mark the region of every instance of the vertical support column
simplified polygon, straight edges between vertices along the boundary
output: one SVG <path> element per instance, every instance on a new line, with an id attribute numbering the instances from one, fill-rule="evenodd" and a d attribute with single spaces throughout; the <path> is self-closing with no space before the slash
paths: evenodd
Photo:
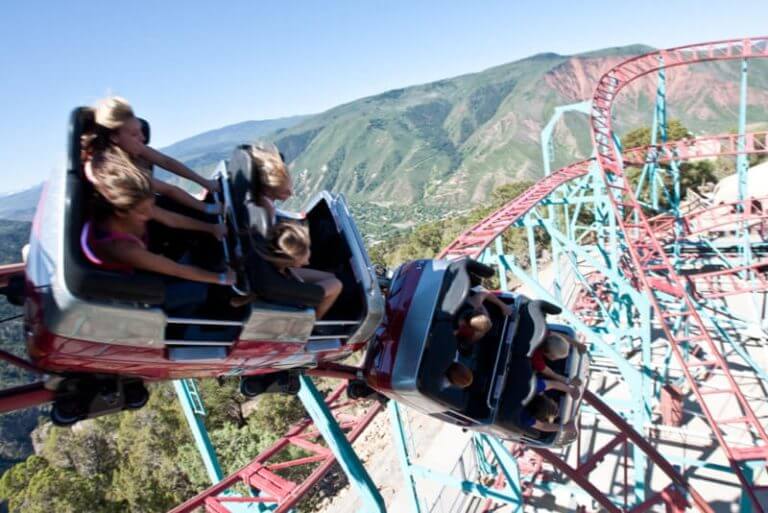
<path id="1" fill-rule="evenodd" d="M 509 290 L 508 286 L 508 282 L 505 269 L 501 263 L 500 256 L 504 254 L 503 243 L 502 236 L 500 235 L 494 240 L 495 256 L 495 263 L 498 269 L 498 274 L 500 285 L 500 290 L 506 292 Z"/>
<path id="2" fill-rule="evenodd" d="M 536 256 L 536 251 L 535 236 L 533 228 L 534 228 L 534 223 L 532 222 L 530 212 L 527 212 L 523 218 L 523 223 L 526 229 L 529 249 L 529 265 L 530 273 L 535 279 L 539 280 L 538 268 L 538 264 Z"/>
<path id="3" fill-rule="evenodd" d="M 743 491 L 741 495 L 739 504 L 740 506 L 739 511 L 742 513 L 752 513 L 754 510 L 752 501 L 749 495 L 746 491 Z M 743 465 L 742 469 L 745 479 L 751 483 L 754 483 L 753 479 L 754 475 L 753 468 L 749 463 Z"/>
<path id="4" fill-rule="evenodd" d="M 742 59 L 741 74 L 738 131 L 738 152 L 736 163 L 738 178 L 738 188 L 739 212 L 743 214 L 747 212 L 748 208 L 745 201 L 748 196 L 748 180 L 749 162 L 748 157 L 745 152 L 746 146 L 746 124 L 748 69 L 748 63 L 747 59 Z M 748 223 L 744 221 L 741 228 L 742 232 L 742 265 L 748 266 L 752 263 L 750 237 Z M 748 270 L 747 279 L 751 274 Z"/>
<path id="5" fill-rule="evenodd" d="M 661 136 L 662 143 L 667 141 L 666 95 L 666 81 L 665 70 L 662 66 L 659 71 L 655 103 L 655 107 L 651 131 L 651 139 L 650 144 L 656 147 L 658 135 Z M 659 185 L 658 166 L 655 158 L 652 162 L 646 163 L 648 174 L 648 185 L 650 189 L 652 207 L 658 211 L 659 206 L 658 197 Z M 663 67 L 663 57 L 659 55 L 659 62 Z"/>
<path id="6" fill-rule="evenodd" d="M 323 397 L 316 388 L 308 376 L 300 376 L 301 386 L 298 395 L 311 419 L 333 453 L 336 457 L 337 461 L 347 476 L 351 485 L 356 489 L 364 504 L 366 513 L 386 513 L 384 501 L 375 485 L 343 432 L 330 411 Z"/>
<path id="7" fill-rule="evenodd" d="M 640 432 L 644 432 L 644 426 L 650 423 L 652 412 L 650 400 L 654 397 L 654 383 L 652 377 L 652 365 L 651 330 L 652 326 L 651 317 L 652 308 L 649 299 L 644 294 L 634 300 L 639 314 L 639 325 L 642 361 L 643 367 L 640 373 L 640 383 L 639 388 L 643 396 L 636 399 L 633 423 L 636 429 L 641 428 Z M 633 452 L 633 462 L 634 492 L 636 503 L 642 503 L 646 497 L 646 480 L 647 454 L 634 445 Z"/>
<path id="8" fill-rule="evenodd" d="M 205 411 L 193 378 L 183 380 L 174 380 L 173 384 L 184 414 L 192 432 L 193 438 L 200 454 L 207 473 L 212 484 L 217 484 L 224 477 L 214 449 L 204 423 Z"/>
<path id="9" fill-rule="evenodd" d="M 416 485 L 412 469 L 412 464 L 408 449 L 408 442 L 401 413 L 398 404 L 393 399 L 388 406 L 393 434 L 396 448 L 401 461 L 401 468 L 405 478 L 406 485 L 408 489 L 408 495 L 411 508 L 411 513 L 422 513 L 416 489 Z"/>

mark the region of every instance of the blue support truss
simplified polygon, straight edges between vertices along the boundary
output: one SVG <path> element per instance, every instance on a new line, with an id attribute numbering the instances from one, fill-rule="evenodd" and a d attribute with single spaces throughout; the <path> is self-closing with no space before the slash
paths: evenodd
<path id="1" fill-rule="evenodd" d="M 223 477 L 223 473 L 217 458 L 215 450 L 208 435 L 204 420 L 206 414 L 203 403 L 194 379 L 173 380 L 174 387 L 197 448 L 211 483 L 216 485 Z"/>
<path id="2" fill-rule="evenodd" d="M 407 490 L 410 513 L 448 513 L 441 511 L 435 511 L 433 505 L 422 504 L 418 490 L 419 480 L 429 480 L 437 483 L 445 489 L 450 489 L 508 505 L 511 512 L 522 512 L 524 505 L 519 471 L 516 460 L 509 452 L 502 442 L 494 437 L 483 434 L 475 433 L 470 441 L 472 456 L 478 467 L 470 472 L 462 465 L 457 472 L 446 473 L 416 463 L 413 454 L 412 438 L 408 428 L 407 411 L 392 400 L 389 404 L 391 425 L 393 430 L 396 448 L 399 456 Z M 498 475 L 504 475 L 503 488 L 489 486 L 487 481 L 480 482 L 479 477 L 484 476 L 494 477 Z"/>
<path id="3" fill-rule="evenodd" d="M 300 376 L 301 386 L 298 395 L 314 424 L 333 453 L 352 486 L 356 490 L 364 505 L 364 513 L 387 513 L 384 501 L 376 486 L 326 404 L 324 398 L 308 376 Z"/>

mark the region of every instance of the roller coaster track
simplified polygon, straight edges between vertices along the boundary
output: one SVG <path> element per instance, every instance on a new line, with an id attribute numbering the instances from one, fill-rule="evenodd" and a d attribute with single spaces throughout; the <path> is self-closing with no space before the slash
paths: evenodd
<path id="1" fill-rule="evenodd" d="M 588 173 L 591 165 L 598 163 L 596 158 L 591 158 L 564 167 L 539 181 L 520 195 L 490 215 L 466 230 L 439 253 L 438 258 L 458 258 L 462 256 L 478 257 L 495 239 L 552 193 L 557 188 Z M 628 149 L 621 154 L 626 165 L 641 166 L 650 160 L 665 163 L 673 159 L 682 160 L 693 158 L 709 158 L 721 156 L 732 156 L 740 153 L 759 154 L 768 154 L 768 132 L 746 133 L 744 150 L 738 150 L 737 135 L 731 134 L 684 139 L 654 146 L 649 145 Z M 710 218 L 710 222 L 737 222 L 743 219 L 743 214 L 724 221 L 718 214 L 730 213 L 736 203 L 729 203 L 712 208 L 703 209 L 692 214 L 688 223 L 694 226 L 697 221 L 701 223 L 703 219 Z M 659 232 L 670 230 L 675 221 L 668 216 L 661 216 L 656 222 L 655 230 Z M 707 224 L 696 229 L 702 231 L 707 230 Z M 762 218 L 760 213 L 755 219 Z"/>
<path id="2" fill-rule="evenodd" d="M 764 511 L 758 499 L 754 486 L 741 465 L 749 460 L 768 460 L 768 435 L 732 375 L 728 364 L 701 317 L 694 301 L 687 292 L 685 279 L 678 275 L 635 196 L 613 139 L 612 118 L 613 103 L 619 92 L 628 84 L 659 69 L 707 61 L 768 57 L 768 38 L 711 43 L 655 52 L 629 60 L 608 71 L 599 81 L 593 97 L 593 107 L 590 124 L 597 157 L 617 220 L 622 230 L 638 277 L 649 297 L 663 331 L 701 409 L 736 475 L 758 511 Z M 694 365 L 717 370 L 726 378 L 727 386 L 720 389 L 703 391 L 694 375 Z M 737 447 L 727 438 L 725 428 L 730 425 L 739 426 L 755 435 L 759 440 L 750 447 Z M 728 418 L 712 407 L 712 398 L 716 396 L 739 405 L 742 415 Z M 697 344 L 707 351 L 708 359 L 693 363 L 685 357 L 683 344 Z M 663 295 L 672 296 L 686 307 L 680 312 L 665 311 L 662 305 L 666 299 Z M 696 332 L 691 335 L 681 331 L 678 323 L 684 319 Z"/>
<path id="3" fill-rule="evenodd" d="M 590 458 L 578 459 L 576 468 L 569 465 L 552 452 L 544 449 L 531 449 L 538 455 L 576 483 L 607 511 L 611 513 L 640 513 L 646 511 L 653 511 L 653 507 L 659 504 L 664 504 L 668 511 L 683 511 L 689 507 L 694 507 L 702 513 L 712 513 L 713 510 L 702 496 L 686 483 L 685 479 L 641 434 L 636 431 L 618 414 L 588 389 L 584 395 L 584 400 L 598 411 L 616 427 L 617 434 L 599 448 L 595 447 Z M 672 482 L 636 506 L 629 508 L 626 503 L 623 509 L 615 504 L 593 484 L 589 477 L 590 473 L 600 464 L 607 454 L 622 446 L 631 443 L 642 450 Z M 685 496 L 686 492 L 691 499 L 690 503 Z"/>
<path id="4" fill-rule="evenodd" d="M 313 486 L 319 482 L 336 462 L 336 458 L 330 449 L 319 442 L 321 435 L 308 416 L 291 427 L 288 432 L 246 465 L 217 483 L 173 509 L 168 513 L 190 513 L 203 508 L 209 513 L 229 513 L 242 510 L 234 508 L 250 505 L 255 508 L 260 505 L 268 506 L 267 510 L 276 513 L 283 513 L 291 510 L 300 502 Z M 355 441 L 383 407 L 376 402 L 364 409 L 360 404 L 344 398 L 346 383 L 333 390 L 324 400 L 332 412 L 337 423 L 350 442 Z M 240 483 L 260 493 L 247 496 L 225 493 Z M 304 472 L 304 478 L 298 481 L 285 473 L 293 471 Z M 291 449 L 303 451 L 306 455 L 285 459 Z"/>
<path id="5" fill-rule="evenodd" d="M 713 433 L 756 511 L 765 512 L 756 494 L 762 487 L 755 486 L 745 474 L 741 463 L 752 460 L 768 460 L 768 436 L 731 373 L 728 364 L 698 312 L 697 297 L 716 298 L 744 289 L 744 282 L 733 281 L 727 291 L 708 287 L 715 280 L 739 280 L 744 268 L 739 266 L 685 276 L 678 274 L 667 256 L 664 245 L 675 238 L 675 224 L 682 228 L 677 234 L 687 238 L 712 232 L 745 222 L 763 224 L 768 214 L 751 206 L 740 211 L 735 202 L 690 210 L 677 220 L 668 216 L 647 219 L 624 172 L 625 167 L 747 153 L 768 154 L 768 132 L 747 133 L 742 141 L 736 134 L 690 138 L 659 145 L 634 148 L 619 153 L 614 143 L 611 119 L 612 104 L 621 89 L 631 82 L 658 70 L 701 62 L 768 57 L 768 39 L 748 39 L 702 44 L 655 52 L 629 60 L 613 68 L 602 77 L 594 94 L 591 128 L 597 156 L 565 167 L 545 177 L 520 195 L 461 234 L 439 254 L 439 258 L 477 257 L 508 229 L 520 221 L 559 188 L 586 175 L 599 167 L 628 253 L 624 272 L 633 274 L 631 282 L 648 295 L 659 323 Z M 668 512 L 683 512 L 688 506 L 707 513 L 713 510 L 659 452 L 615 412 L 592 393 L 586 392 L 585 401 L 618 428 L 618 434 L 585 459 L 578 455 L 576 467 L 570 466 L 558 454 L 544 450 L 535 450 L 540 457 L 579 486 L 608 511 L 642 513 L 664 503 Z M 304 484 L 281 480 L 274 472 L 291 467 L 292 462 L 267 463 L 267 459 L 275 454 L 275 445 L 244 468 L 175 509 L 174 513 L 205 507 L 207 512 L 227 512 L 226 502 L 274 502 L 280 512 L 290 509 L 333 463 L 333 456 L 312 442 L 311 422 L 305 419 L 278 443 L 297 442 L 314 454 L 294 462 L 321 464 Z M 589 480 L 589 474 L 609 452 L 633 443 L 670 479 L 672 483 L 634 507 L 620 508 Z M 758 439 L 749 446 L 736 447 L 725 434 L 726 425 L 746 428 Z M 229 498 L 220 496 L 221 492 L 239 482 L 260 489 L 264 495 L 254 498 Z M 740 406 L 741 415 L 725 418 L 711 407 L 710 399 L 717 396 Z M 697 378 L 699 371 L 715 371 L 726 378 L 727 386 L 703 389 Z M 352 441 L 368 424 L 377 410 L 365 414 L 358 421 L 340 419 Z M 590 299 L 583 294 L 571 308 L 580 313 L 589 325 Z M 682 353 L 685 344 L 705 349 L 706 355 L 687 360 Z M 758 276 L 751 289 L 768 290 L 768 280 Z M 674 312 L 661 307 L 671 299 L 686 308 Z M 759 272 L 768 262 L 758 260 L 748 270 Z M 681 334 L 678 324 L 694 328 L 693 335 Z M 339 400 L 335 392 L 331 400 Z"/>
<path id="6" fill-rule="evenodd" d="M 697 310 L 697 305 L 687 289 L 691 279 L 704 280 L 718 276 L 717 272 L 686 278 L 676 273 L 659 238 L 665 231 L 663 224 L 652 226 L 645 214 L 624 171 L 624 164 L 639 166 L 654 158 L 659 162 L 745 153 L 767 153 L 766 132 L 746 134 L 743 141 L 735 134 L 678 141 L 656 147 L 638 148 L 619 153 L 614 141 L 611 114 L 614 100 L 623 87 L 639 78 L 666 68 L 702 62 L 768 57 L 768 38 L 716 42 L 658 51 L 629 60 L 611 69 L 600 79 L 592 100 L 591 131 L 597 157 L 565 167 L 544 178 L 519 196 L 463 233 L 440 253 L 442 258 L 476 257 L 507 229 L 547 198 L 556 188 L 587 173 L 593 162 L 599 165 L 612 206 L 632 261 L 635 280 L 648 295 L 660 325 L 713 433 L 756 511 L 765 512 L 755 492 L 763 488 L 755 486 L 745 474 L 742 464 L 754 460 L 768 460 L 768 435 L 730 371 L 729 366 Z M 694 213 L 688 220 L 689 233 L 700 233 L 717 227 L 717 217 L 710 208 L 708 213 Z M 728 386 L 703 390 L 696 378 L 699 370 L 718 371 L 725 379 Z M 726 426 L 740 427 L 758 438 L 748 447 L 734 445 L 726 436 Z M 716 396 L 740 407 L 741 415 L 727 417 L 712 408 L 711 400 Z M 683 353 L 684 345 L 703 347 L 707 352 L 706 358 L 688 361 Z M 738 291 L 745 285 L 740 281 L 727 291 L 701 290 L 703 296 L 719 297 Z M 762 213 L 753 213 L 751 208 L 744 214 L 730 217 L 726 223 L 743 221 L 745 215 L 759 221 L 763 219 Z M 661 305 L 670 298 L 686 307 L 681 311 L 666 311 Z M 748 290 L 768 290 L 768 281 L 760 278 Z M 746 269 L 737 268 L 719 271 L 720 275 L 732 277 Z M 693 327 L 693 333 L 680 331 L 680 326 Z M 754 269 L 766 266 L 766 261 L 753 264 Z M 718 207 L 728 212 L 733 205 Z"/>

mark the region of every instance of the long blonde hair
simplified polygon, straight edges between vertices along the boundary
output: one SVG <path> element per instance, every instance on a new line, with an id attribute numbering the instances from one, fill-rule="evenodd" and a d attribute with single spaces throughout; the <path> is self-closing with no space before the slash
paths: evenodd
<path id="1" fill-rule="evenodd" d="M 150 178 L 135 165 L 124 151 L 119 148 L 113 147 L 94 155 L 93 176 L 93 186 L 96 193 L 94 208 L 94 215 L 98 218 L 103 218 L 117 211 L 128 211 L 134 208 L 140 203 L 154 196 Z"/>
<path id="2" fill-rule="evenodd" d="M 86 131 L 81 138 L 82 147 L 86 154 L 91 155 L 105 150 L 111 146 L 110 136 L 128 121 L 136 116 L 129 102 L 122 97 L 112 96 L 100 100 L 94 107 L 90 108 L 90 112 L 92 124 Z"/>
<path id="3" fill-rule="evenodd" d="M 246 150 L 251 161 L 252 170 L 251 193 L 256 198 L 262 197 L 266 191 L 284 186 L 290 181 L 290 176 L 286 165 L 275 145 L 258 143 L 248 146 Z"/>
<path id="4" fill-rule="evenodd" d="M 310 237 L 308 229 L 304 226 L 295 223 L 287 222 L 280 222 L 270 230 L 267 240 L 268 244 L 266 253 L 262 254 L 265 259 L 276 265 L 283 266 L 289 266 L 304 254 L 310 250 Z"/>

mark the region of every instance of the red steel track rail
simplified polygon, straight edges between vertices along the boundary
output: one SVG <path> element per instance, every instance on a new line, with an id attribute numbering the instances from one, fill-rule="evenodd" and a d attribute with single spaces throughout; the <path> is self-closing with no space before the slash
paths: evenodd
<path id="1" fill-rule="evenodd" d="M 305 418 L 294 426 L 280 439 L 260 454 L 250 463 L 199 494 L 173 509 L 168 513 L 190 513 L 204 506 L 206 513 L 231 513 L 226 504 L 250 504 L 265 503 L 276 506 L 272 513 L 284 513 L 292 509 L 306 494 L 330 469 L 337 460 L 330 449 L 318 443 L 320 435 L 309 418 Z M 353 443 L 382 409 L 381 404 L 375 402 L 362 413 L 354 413 L 349 407 L 361 408 L 361 403 L 347 400 L 342 395 L 346 388 L 346 383 L 335 389 L 326 399 L 326 403 L 333 413 L 342 430 L 347 431 L 347 439 Z M 256 497 L 242 497 L 221 495 L 238 483 L 243 483 L 248 487 L 258 489 L 261 493 Z M 269 462 L 290 446 L 298 447 L 310 453 L 308 456 L 288 461 Z M 314 467 L 304 481 L 297 483 L 280 475 L 278 471 L 300 467 L 309 468 Z"/>
<path id="2" fill-rule="evenodd" d="M 662 503 L 668 512 L 682 513 L 687 507 L 695 507 L 700 513 L 713 513 L 713 510 L 702 496 L 688 484 L 687 480 L 646 440 L 643 435 L 634 430 L 626 421 L 588 389 L 584 394 L 584 400 L 592 406 L 614 425 L 618 434 L 599 448 L 591 448 L 591 457 L 584 459 L 579 454 L 577 466 L 574 468 L 557 455 L 545 449 L 530 449 L 577 484 L 609 513 L 641 513 L 647 511 L 658 511 L 653 507 Z M 622 447 L 627 451 L 630 443 L 641 450 L 657 468 L 671 480 L 670 484 L 662 490 L 653 494 L 643 502 L 633 507 L 619 507 L 591 481 L 589 475 L 602 461 L 607 455 Z M 630 487 L 625 472 L 624 490 Z M 686 497 L 686 493 L 690 499 L 690 504 Z"/>
<path id="3" fill-rule="evenodd" d="M 768 435 L 731 373 L 727 362 L 712 338 L 693 301 L 686 291 L 686 280 L 677 274 L 635 196 L 630 183 L 623 171 L 623 161 L 613 141 L 612 118 L 613 101 L 626 85 L 641 77 L 665 68 L 710 61 L 768 57 L 768 38 L 759 38 L 702 44 L 655 52 L 628 60 L 611 69 L 601 77 L 592 99 L 591 132 L 597 156 L 617 219 L 623 232 L 639 279 L 648 294 L 662 328 L 676 358 L 706 418 L 730 464 L 757 511 L 765 511 L 757 497 L 755 487 L 743 471 L 741 463 L 752 460 L 768 460 Z M 718 394 L 704 394 L 693 374 L 693 365 L 713 369 L 717 368 L 727 381 L 727 386 L 718 390 Z M 725 429 L 730 425 L 740 426 L 755 435 L 759 441 L 750 447 L 735 447 L 727 437 Z M 742 411 L 738 417 L 725 418 L 721 412 L 713 408 L 712 398 L 717 395 L 725 395 L 730 404 L 737 404 Z M 706 360 L 694 363 L 685 358 L 682 347 L 685 342 L 701 345 L 709 354 Z M 684 311 L 672 314 L 662 307 L 662 292 L 672 296 L 685 307 Z M 693 336 L 679 333 L 673 324 L 681 317 L 686 318 L 689 325 L 697 329 Z"/>
<path id="4" fill-rule="evenodd" d="M 466 230 L 439 253 L 438 258 L 457 258 L 463 256 L 477 257 L 492 241 L 559 187 L 568 182 L 586 175 L 595 159 L 587 159 L 562 168 L 539 181 L 495 212 Z M 736 155 L 740 153 L 757 154 L 768 154 L 768 132 L 746 133 L 744 150 L 738 150 L 738 136 L 734 134 L 727 134 L 684 139 L 654 146 L 644 146 L 628 149 L 622 153 L 622 159 L 627 165 L 642 166 L 648 159 L 655 159 L 658 163 L 695 158 L 705 158 Z M 662 219 L 660 229 L 667 229 L 670 225 L 670 220 Z"/>
<path id="5" fill-rule="evenodd" d="M 768 436 L 730 372 L 727 362 L 712 339 L 685 287 L 688 280 L 676 274 L 658 238 L 669 226 L 651 226 L 635 196 L 622 168 L 624 164 L 638 166 L 650 159 L 660 162 L 746 153 L 768 153 L 768 135 L 764 132 L 746 134 L 744 148 L 740 150 L 738 134 L 729 134 L 676 141 L 654 147 L 634 148 L 619 154 L 613 142 L 611 118 L 612 103 L 621 89 L 629 83 L 641 77 L 658 71 L 662 66 L 668 68 L 700 62 L 768 57 L 768 37 L 744 40 L 724 41 L 663 50 L 629 60 L 613 68 L 602 77 L 594 94 L 591 124 L 593 141 L 597 150 L 597 157 L 619 225 L 627 240 L 629 251 L 642 287 L 646 290 L 666 336 L 699 404 L 728 460 L 757 511 L 764 512 L 756 496 L 756 488 L 745 475 L 740 463 L 751 460 L 768 460 Z M 439 254 L 440 258 L 477 257 L 497 237 L 561 185 L 586 174 L 593 160 L 589 159 L 566 167 L 542 179 L 518 197 L 464 232 Z M 692 371 L 694 366 L 720 370 L 729 385 L 713 393 L 702 393 Z M 752 447 L 736 447 L 727 439 L 724 426 L 737 424 L 749 430 L 759 439 Z M 741 408 L 742 416 L 726 418 L 712 411 L 710 400 L 719 394 L 728 394 L 727 399 Z M 704 347 L 709 353 L 705 360 L 686 362 L 680 346 L 686 342 Z M 717 226 L 700 214 L 688 216 L 688 232 L 692 235 Z M 685 306 L 685 311 L 672 313 L 662 310 L 660 292 L 670 295 Z M 696 335 L 679 335 L 672 322 L 687 319 L 689 325 L 698 328 Z M 730 216 L 723 224 L 738 222 L 743 218 Z M 718 293 L 703 287 L 705 297 Z M 762 222 L 763 216 L 760 212 L 753 220 Z M 704 275 L 699 278 L 715 278 L 715 275 Z M 730 275 L 740 270 L 729 270 Z"/>

